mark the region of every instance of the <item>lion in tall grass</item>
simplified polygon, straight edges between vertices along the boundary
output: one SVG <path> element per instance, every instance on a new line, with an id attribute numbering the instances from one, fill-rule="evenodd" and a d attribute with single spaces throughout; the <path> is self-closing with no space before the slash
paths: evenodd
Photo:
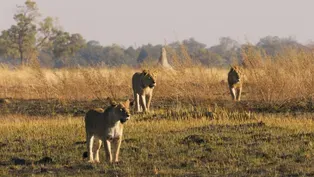
<path id="1" fill-rule="evenodd" d="M 112 163 L 114 157 L 114 162 L 118 162 L 118 158 L 122 139 L 123 131 L 123 125 L 126 121 L 130 119 L 130 112 L 129 107 L 134 103 L 129 100 L 124 102 L 118 103 L 110 99 L 110 105 L 105 111 L 100 108 L 89 110 L 86 114 L 85 118 L 86 138 L 87 148 L 87 152 L 85 152 L 83 156 L 88 157 L 91 163 L 95 162 L 99 162 L 99 151 L 103 141 L 104 143 L 106 158 L 108 162 Z M 95 141 L 96 147 L 93 148 L 94 142 Z M 113 153 L 111 150 L 111 143 L 112 147 Z M 112 153 L 114 156 L 113 158 Z"/>
<path id="2" fill-rule="evenodd" d="M 240 101 L 242 89 L 243 81 L 242 72 L 240 68 L 241 67 L 236 66 L 232 66 L 228 74 L 228 83 L 230 92 L 232 99 L 232 100 L 236 101 Z"/>
<path id="3" fill-rule="evenodd" d="M 141 72 L 137 72 L 133 75 L 132 80 L 132 85 L 135 103 L 137 113 L 138 112 L 143 112 L 141 111 L 147 112 L 150 110 L 151 98 L 152 100 L 153 92 L 154 87 L 155 89 L 156 84 L 157 74 L 148 70 L 144 70 Z M 146 99 L 147 96 L 147 101 Z"/>

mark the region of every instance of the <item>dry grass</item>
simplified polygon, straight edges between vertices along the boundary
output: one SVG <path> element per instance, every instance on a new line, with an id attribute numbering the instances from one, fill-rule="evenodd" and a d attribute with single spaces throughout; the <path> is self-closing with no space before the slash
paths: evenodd
<path id="1" fill-rule="evenodd" d="M 226 81 L 228 69 L 206 68 L 192 64 L 188 54 L 183 52 L 182 56 L 186 62 L 178 59 L 179 55 L 172 55 L 176 71 L 160 70 L 153 100 L 153 112 L 146 114 L 136 114 L 126 123 L 121 151 L 122 163 L 111 165 L 106 163 L 96 164 L 89 164 L 82 160 L 81 156 L 85 149 L 85 140 L 83 114 L 91 105 L 103 106 L 107 104 L 89 100 L 103 99 L 109 96 L 118 99 L 132 98 L 131 79 L 134 72 L 142 70 L 127 67 L 109 68 L 42 69 L 37 67 L 24 67 L 13 69 L 4 66 L 0 67 L 0 98 L 14 98 L 8 101 L 0 100 L 1 117 L 0 132 L 0 176 L 25 176 L 29 175 L 48 176 L 191 176 L 314 176 L 313 157 L 314 128 L 313 113 L 304 113 L 294 107 L 294 103 L 311 111 L 314 109 L 313 99 L 314 91 L 314 57 L 311 52 L 289 50 L 284 54 L 273 58 L 249 47 L 243 54 L 245 69 L 244 97 L 242 102 L 231 102 Z M 272 114 L 252 112 L 251 108 L 262 108 L 265 103 L 269 109 L 274 110 L 286 106 L 288 111 L 282 114 Z M 259 105 L 252 107 L 251 102 Z M 18 99 L 25 99 L 29 101 L 22 101 Z M 103 152 L 101 159 L 105 158 Z M 48 115 L 46 117 L 36 115 Z"/>
<path id="2" fill-rule="evenodd" d="M 282 105 L 293 101 L 308 100 L 313 103 L 314 93 L 314 53 L 311 51 L 305 51 L 294 49 L 287 49 L 283 54 L 275 56 L 269 56 L 259 51 L 257 51 L 252 48 L 248 48 L 243 54 L 244 63 L 247 67 L 246 71 L 247 81 L 251 99 L 264 102 Z"/>
<path id="3" fill-rule="evenodd" d="M 110 97 L 119 99 L 127 97 L 132 97 L 131 80 L 133 74 L 141 69 L 134 69 L 125 67 L 121 68 L 88 68 L 66 69 L 55 70 L 43 69 L 34 69 L 25 67 L 17 69 L 0 68 L 0 87 L 2 88 L 0 92 L 0 97 L 5 98 L 41 99 L 54 98 L 58 99 L 87 100 Z M 208 98 L 219 92 L 221 86 L 220 81 L 224 79 L 227 71 L 222 69 L 209 69 L 198 67 L 174 71 L 166 71 L 162 70 L 158 71 L 158 75 L 157 86 L 155 90 L 155 96 L 158 98 L 164 98 L 171 99 L 179 97 L 203 97 Z M 223 92 L 227 90 L 225 88 Z M 197 89 L 198 91 L 193 91 Z"/>
<path id="4" fill-rule="evenodd" d="M 83 68 L 61 69 L 43 69 L 36 67 L 23 67 L 15 69 L 10 69 L 2 65 L 0 69 L 0 97 L 5 98 L 38 99 L 48 99 L 53 98 L 61 100 L 87 100 L 102 99 L 109 96 L 118 99 L 124 99 L 132 96 L 131 79 L 133 73 L 142 70 L 127 67 L 111 68 Z M 284 54 L 272 57 L 265 54 L 252 48 L 243 51 L 243 56 L 245 67 L 245 78 L 243 100 L 249 100 L 265 104 L 280 106 L 294 102 L 303 102 L 299 104 L 312 104 L 314 95 L 314 57 L 312 52 L 306 51 L 288 50 Z M 183 63 L 176 64 L 175 71 L 158 69 L 150 67 L 153 70 L 158 70 L 158 75 L 157 86 L 155 90 L 154 99 L 167 100 L 187 100 L 193 105 L 203 100 L 228 100 L 230 99 L 227 83 L 227 75 L 228 69 L 208 68 L 196 65 Z M 178 61 L 177 56 L 173 54 L 172 61 Z M 186 59 L 188 63 L 191 61 Z"/>

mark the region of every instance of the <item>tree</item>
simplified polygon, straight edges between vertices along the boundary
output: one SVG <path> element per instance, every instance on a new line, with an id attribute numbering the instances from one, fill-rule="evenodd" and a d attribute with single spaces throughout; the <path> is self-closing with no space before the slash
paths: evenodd
<path id="1" fill-rule="evenodd" d="M 56 32 L 56 35 L 52 38 L 52 50 L 54 57 L 58 59 L 56 66 L 57 67 L 61 67 L 61 66 L 69 64 L 70 62 L 71 57 L 75 55 L 80 49 L 86 46 L 85 40 L 83 38 L 80 34 L 71 34 L 60 30 Z"/>
<path id="2" fill-rule="evenodd" d="M 219 67 L 224 65 L 226 62 L 219 54 L 212 52 L 207 49 L 202 49 L 204 50 L 200 50 L 200 52 L 198 56 L 196 56 L 200 61 L 203 65 L 205 65 L 209 67 L 215 67 L 219 66 Z"/>
<path id="3" fill-rule="evenodd" d="M 91 40 L 93 41 L 87 41 L 86 47 L 82 48 L 79 52 L 80 56 L 84 59 L 86 63 L 94 65 L 97 64 L 102 63 L 106 63 L 105 60 L 105 56 L 103 50 L 104 50 L 103 45 L 102 47 L 98 41 Z"/>
<path id="4" fill-rule="evenodd" d="M 138 54 L 137 58 L 137 63 L 144 63 L 142 62 L 149 63 L 157 63 L 158 60 L 160 56 L 160 52 L 162 47 L 162 45 L 157 45 L 153 46 L 152 44 L 148 44 L 146 45 L 142 45 L 138 50 L 140 51 L 136 53 Z"/>
<path id="5" fill-rule="evenodd" d="M 104 52 L 106 57 L 106 64 L 110 66 L 117 66 L 123 64 L 125 64 L 124 49 L 119 46 L 120 45 L 114 44 L 111 46 L 109 46 L 104 48 Z"/>
<path id="6" fill-rule="evenodd" d="M 256 46 L 265 50 L 266 54 L 271 55 L 275 55 L 284 51 L 284 49 L 289 48 L 296 48 L 303 49 L 306 47 L 301 44 L 298 43 L 295 39 L 291 37 L 285 38 L 280 38 L 277 36 L 267 36 L 265 37 L 260 39 Z"/>
<path id="7" fill-rule="evenodd" d="M 227 65 L 231 64 L 235 64 L 235 63 L 239 64 L 241 59 L 241 46 L 238 42 L 234 40 L 229 37 L 221 37 L 220 39 L 220 43 L 221 44 L 210 47 L 209 50 L 210 52 L 218 54 L 222 58 L 219 60 L 226 62 L 223 64 Z M 216 55 L 215 57 L 217 57 Z"/>
<path id="8" fill-rule="evenodd" d="M 191 54 L 193 56 L 197 54 L 201 49 L 205 49 L 206 45 L 206 44 L 201 43 L 197 41 L 193 38 L 191 38 L 187 40 L 183 40 L 182 44 L 187 48 L 189 54 Z"/>
<path id="9" fill-rule="evenodd" d="M 142 48 L 137 58 L 137 62 L 140 63 L 142 63 L 148 56 L 148 52 L 144 49 L 146 48 Z"/>
<path id="10" fill-rule="evenodd" d="M 126 57 L 129 59 L 131 65 L 136 65 L 137 61 L 136 60 L 139 53 L 139 52 L 132 47 L 130 47 L 126 49 L 125 52 Z"/>
<path id="11" fill-rule="evenodd" d="M 32 57 L 34 53 L 38 53 L 38 50 L 48 45 L 50 37 L 53 35 L 54 29 L 53 23 L 53 19 L 50 17 L 45 18 L 42 22 L 36 23 L 37 20 L 40 16 L 37 6 L 36 2 L 29 0 L 27 0 L 23 6 L 18 6 L 16 14 L 14 15 L 14 19 L 16 22 L 16 24 L 11 26 L 8 30 L 3 30 L 0 39 L 0 45 L 3 46 L 5 55 L 12 58 L 19 58 L 22 64 L 24 64 Z"/>

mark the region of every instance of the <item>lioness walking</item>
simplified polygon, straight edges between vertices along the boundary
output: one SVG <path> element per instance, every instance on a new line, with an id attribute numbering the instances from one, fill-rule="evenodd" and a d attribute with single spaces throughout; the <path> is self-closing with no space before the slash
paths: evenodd
<path id="1" fill-rule="evenodd" d="M 241 72 L 240 68 L 236 66 L 232 66 L 228 74 L 228 83 L 230 92 L 232 99 L 232 100 L 236 101 L 240 101 L 241 94 L 242 90 L 242 84 L 243 84 Z"/>
<path id="2" fill-rule="evenodd" d="M 129 106 L 132 105 L 129 100 L 122 103 L 117 103 L 111 100 L 110 101 L 110 106 L 104 110 L 100 108 L 91 110 L 86 113 L 85 120 L 86 135 L 87 151 L 87 155 L 89 158 L 89 162 L 93 163 L 94 162 L 99 162 L 99 151 L 103 141 L 104 143 L 106 157 L 108 162 L 112 163 L 114 157 L 114 159 L 115 162 L 118 162 L 118 158 L 122 139 L 123 129 L 123 123 L 130 119 L 130 115 Z M 93 150 L 94 139 L 97 145 Z M 111 142 L 113 147 L 112 146 L 113 153 L 111 152 Z M 112 158 L 112 154 L 115 156 Z"/>
<path id="3" fill-rule="evenodd" d="M 156 73 L 151 72 L 147 70 L 143 70 L 140 74 L 140 72 L 137 72 L 133 75 L 132 80 L 132 85 L 135 103 L 137 113 L 138 112 L 143 112 L 141 111 L 148 112 L 150 109 L 151 100 L 153 95 L 153 90 L 156 85 Z M 147 100 L 146 101 L 146 96 L 149 99 Z"/>

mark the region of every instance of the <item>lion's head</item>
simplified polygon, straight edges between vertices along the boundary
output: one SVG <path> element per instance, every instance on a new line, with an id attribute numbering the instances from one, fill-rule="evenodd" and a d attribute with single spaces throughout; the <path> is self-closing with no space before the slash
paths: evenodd
<path id="1" fill-rule="evenodd" d="M 133 101 L 130 101 L 129 99 L 124 102 L 122 102 L 118 103 L 114 101 L 110 98 L 108 98 L 110 102 L 111 107 L 114 109 L 114 114 L 117 116 L 121 123 L 125 123 L 126 121 L 130 119 L 130 111 L 129 107 L 133 105 Z"/>
<path id="2" fill-rule="evenodd" d="M 141 80 L 144 87 L 144 88 L 148 86 L 148 87 L 153 88 L 156 86 L 157 73 L 156 72 L 152 72 L 148 70 L 143 70 L 142 75 L 142 76 Z"/>
<path id="3" fill-rule="evenodd" d="M 241 82 L 241 69 L 237 66 L 232 66 L 228 74 L 228 78 L 229 82 L 232 81 L 232 83 L 236 83 Z"/>

